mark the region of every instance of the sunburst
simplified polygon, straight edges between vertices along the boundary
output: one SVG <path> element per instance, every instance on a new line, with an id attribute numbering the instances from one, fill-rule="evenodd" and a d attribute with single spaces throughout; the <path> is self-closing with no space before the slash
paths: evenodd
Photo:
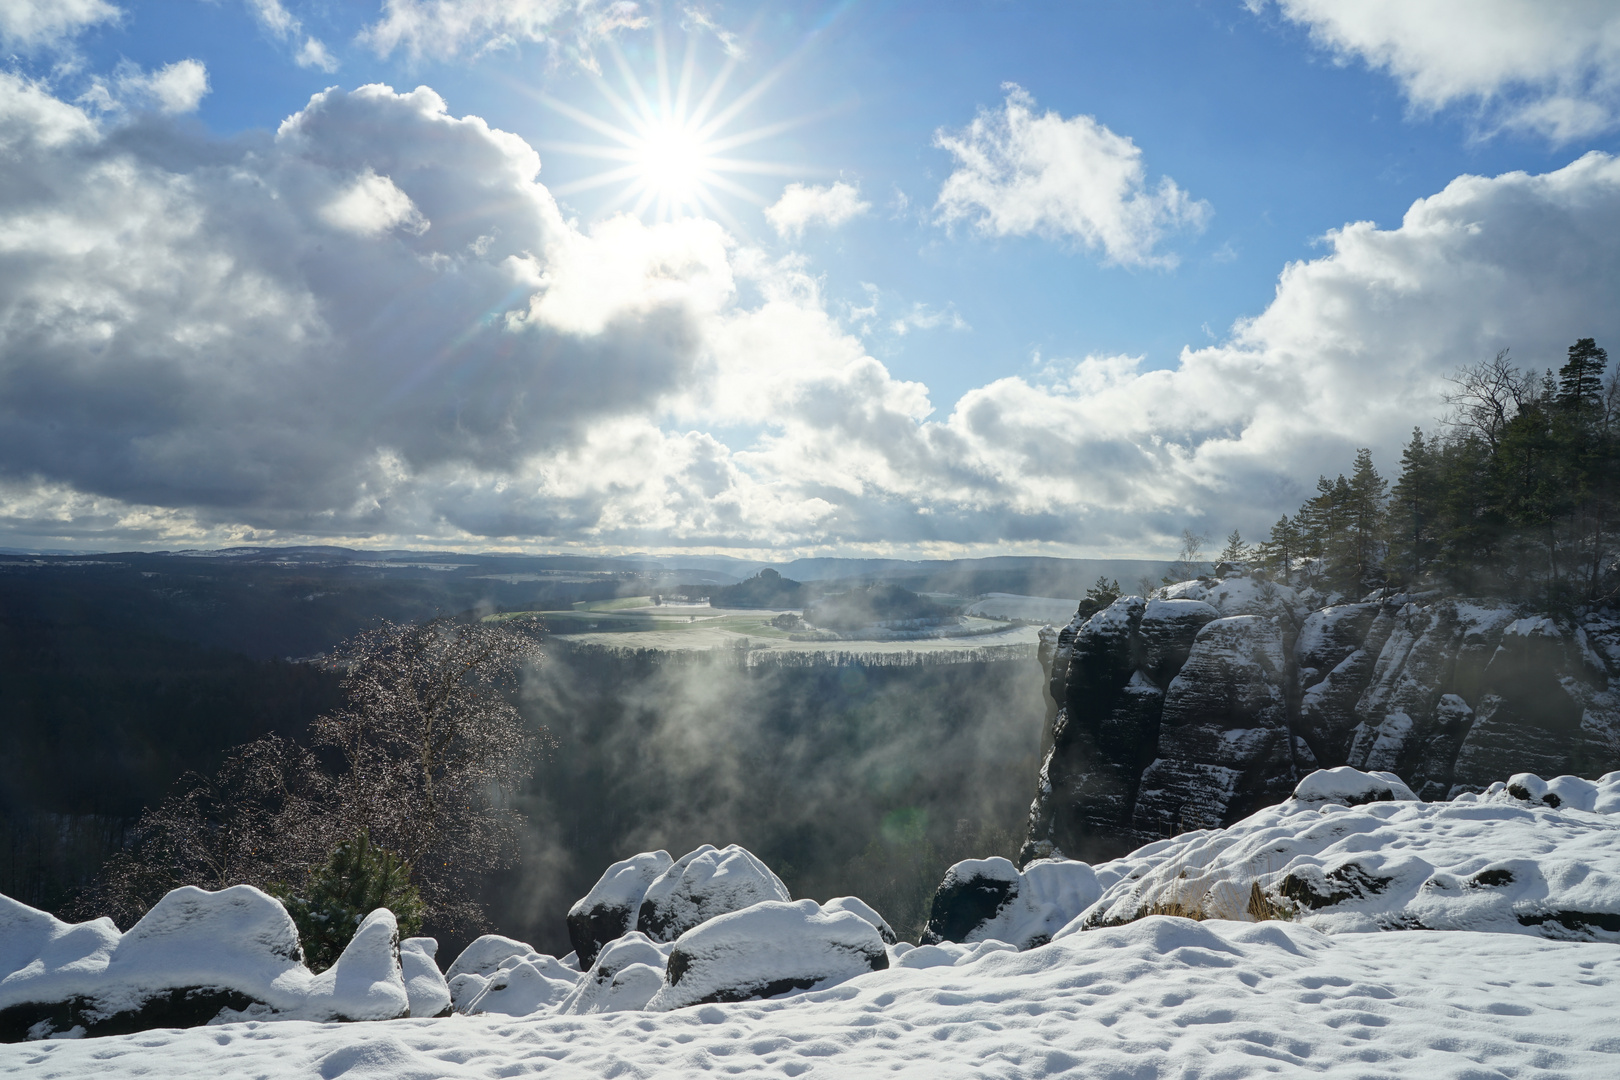
<path id="1" fill-rule="evenodd" d="M 602 136 L 604 142 L 541 142 L 541 149 L 615 163 L 594 174 L 551 188 L 560 197 L 619 184 L 620 190 L 601 212 L 610 213 L 628 208 L 632 214 L 663 221 L 705 212 L 718 218 L 735 231 L 744 231 L 724 203 L 722 193 L 762 206 L 766 200 L 733 177 L 744 175 L 803 176 L 812 171 L 800 165 L 734 156 L 737 152 L 806 122 L 809 116 L 767 123 L 739 132 L 728 131 L 782 74 L 786 66 L 781 64 L 748 88 L 728 98 L 725 93 L 738 65 L 737 56 L 730 56 L 700 94 L 694 94 L 697 66 L 697 34 L 689 34 L 679 76 L 672 80 L 661 26 L 654 34 L 654 68 L 650 79 L 637 72 L 616 43 L 609 45 L 624 90 L 617 90 L 599 73 L 594 82 L 619 123 L 546 95 L 539 96 L 544 105 Z"/>

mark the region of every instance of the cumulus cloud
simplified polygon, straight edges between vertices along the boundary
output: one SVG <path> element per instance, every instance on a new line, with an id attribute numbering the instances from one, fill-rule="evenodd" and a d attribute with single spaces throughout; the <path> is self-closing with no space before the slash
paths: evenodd
<path id="1" fill-rule="evenodd" d="M 765 216 L 778 234 L 786 238 L 800 238 L 808 226 L 818 223 L 834 229 L 871 210 L 871 203 L 861 200 L 858 186 L 838 181 L 828 186 L 808 186 L 798 182 L 787 185 L 778 201 L 764 209 Z"/>
<path id="2" fill-rule="evenodd" d="M 59 45 L 91 26 L 118 19 L 122 13 L 117 7 L 103 0 L 0 0 L 0 39 L 8 48 L 28 50 Z"/>
<path id="3" fill-rule="evenodd" d="M 565 219 L 538 178 L 539 158 L 523 140 L 451 111 L 432 89 L 323 91 L 273 133 L 224 143 L 187 128 L 118 127 L 13 74 L 0 73 L 0 140 L 9 173 L 0 190 L 0 530 L 43 546 L 324 538 L 351 542 L 649 550 L 1155 553 L 1187 523 L 1253 532 L 1297 504 L 1318 472 L 1342 470 L 1359 444 L 1391 470 L 1412 425 L 1432 419 L 1447 372 L 1509 346 L 1529 364 L 1553 363 L 1576 336 L 1616 339 L 1620 160 L 1593 153 L 1551 173 L 1458 178 L 1389 227 L 1354 222 L 1329 234 L 1321 257 L 1287 266 L 1267 310 L 1164 370 L 1121 355 L 1048 365 L 1042 377 L 998 379 L 938 408 L 923 383 L 896 378 L 839 319 L 803 256 L 771 257 L 699 218 L 651 226 L 625 215 L 582 229 Z M 950 307 L 909 313 L 949 326 Z"/>
<path id="4" fill-rule="evenodd" d="M 203 62 L 193 59 L 185 59 L 167 65 L 150 73 L 136 71 L 119 77 L 119 85 L 124 94 L 148 102 L 163 114 L 176 115 L 195 111 L 210 90 L 207 71 Z"/>
<path id="5" fill-rule="evenodd" d="M 1607 0 L 1431 0 L 1422 4 L 1402 0 L 1274 0 L 1286 18 L 1310 28 L 1313 38 L 1345 59 L 1357 58 L 1396 77 L 1413 105 L 1429 111 L 1458 102 L 1475 102 L 1491 126 L 1532 130 L 1559 144 L 1613 128 L 1620 120 L 1620 8 Z M 1246 0 L 1251 11 L 1266 9 L 1269 0 Z"/>
<path id="6" fill-rule="evenodd" d="M 299 66 L 330 72 L 337 71 L 338 61 L 318 38 L 304 33 L 302 23 L 278 0 L 246 0 L 249 9 L 268 33 L 280 41 L 298 43 L 294 58 Z"/>
<path id="7" fill-rule="evenodd" d="M 567 43 L 585 66 L 596 69 L 590 48 L 619 30 L 643 28 L 649 21 L 632 0 L 384 0 L 382 16 L 361 33 L 360 38 L 384 58 L 399 50 L 415 60 L 425 57 L 443 59 L 526 43 Z"/>
<path id="8" fill-rule="evenodd" d="M 1008 95 L 1000 111 L 985 110 L 963 131 L 937 131 L 934 143 L 956 158 L 956 167 L 943 184 L 935 208 L 945 223 L 967 220 L 987 234 L 998 236 L 1040 235 L 1073 239 L 1104 254 L 1106 261 L 1128 266 L 1174 266 L 1175 257 L 1154 250 L 1167 233 L 1182 229 L 1201 229 L 1212 212 L 1207 202 L 1192 199 L 1167 176 L 1148 186 L 1140 147 L 1088 116 L 1062 117 L 1053 111 L 1037 115 L 1034 99 L 1017 85 L 1007 84 Z"/>

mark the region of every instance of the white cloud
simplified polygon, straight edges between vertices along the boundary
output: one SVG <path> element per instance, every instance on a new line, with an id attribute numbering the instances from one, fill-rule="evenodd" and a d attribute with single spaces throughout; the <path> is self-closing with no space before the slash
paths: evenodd
<path id="1" fill-rule="evenodd" d="M 1396 77 L 1413 105 L 1429 111 L 1458 102 L 1475 101 L 1489 125 L 1533 130 L 1559 144 L 1613 128 L 1620 119 L 1620 7 L 1610 0 L 1389 0 L 1275 0 L 1285 17 L 1310 28 L 1313 38 L 1343 58 L 1357 58 Z M 1252 11 L 1264 10 L 1269 0 L 1246 0 Z"/>
<path id="2" fill-rule="evenodd" d="M 871 204 L 860 199 L 859 186 L 839 181 L 827 186 L 809 186 L 799 183 L 788 184 L 777 202 L 765 208 L 764 215 L 780 236 L 795 238 L 801 237 L 808 226 L 815 224 L 836 228 L 869 211 Z"/>
<path id="3" fill-rule="evenodd" d="M 1087 115 L 1064 119 L 1052 110 L 1037 116 L 1033 97 L 1011 83 L 1002 111 L 984 111 L 962 132 L 936 132 L 935 144 L 951 153 L 958 164 L 942 186 L 935 208 L 943 222 L 970 220 L 983 232 L 998 236 L 1040 235 L 1073 238 L 1089 248 L 1101 250 L 1107 261 L 1129 266 L 1174 265 L 1175 256 L 1155 254 L 1154 249 L 1167 233 L 1182 229 L 1201 229 L 1212 212 L 1207 202 L 1192 199 L 1167 176 L 1150 188 L 1146 181 L 1141 151 L 1130 138 L 1117 134 Z"/>
<path id="4" fill-rule="evenodd" d="M 167 65 L 151 73 L 131 73 L 120 77 L 119 84 L 124 93 L 149 100 L 158 111 L 172 115 L 194 112 L 210 90 L 207 71 L 203 62 L 193 59 L 185 59 Z"/>
<path id="5" fill-rule="evenodd" d="M 644 27 L 648 22 L 637 3 L 626 0 L 384 0 L 382 16 L 363 31 L 359 38 L 385 58 L 399 49 L 415 60 L 424 57 L 443 59 L 524 43 L 568 43 L 580 61 L 594 69 L 590 48 L 616 31 Z"/>
<path id="6" fill-rule="evenodd" d="M 26 50 L 60 45 L 90 26 L 117 19 L 121 14 L 120 9 L 104 0 L 0 0 L 0 39 L 7 47 Z"/>
<path id="7" fill-rule="evenodd" d="M 1318 472 L 1342 470 L 1361 444 L 1390 472 L 1412 425 L 1432 420 L 1447 371 L 1511 345 L 1527 365 L 1554 364 L 1575 336 L 1619 341 L 1620 160 L 1596 153 L 1549 174 L 1459 178 L 1389 228 L 1354 222 L 1330 234 L 1322 257 L 1285 267 L 1268 309 L 1163 371 L 1121 355 L 1045 364 L 1041 376 L 1000 378 L 936 409 L 925 384 L 894 377 L 834 315 L 804 257 L 770 258 L 701 219 L 652 226 L 622 216 L 583 232 L 565 220 L 538 177 L 539 158 L 523 140 L 450 112 L 431 89 L 322 92 L 262 143 L 218 143 L 193 130 L 111 129 L 18 76 L 0 73 L 0 141 L 13 182 L 0 189 L 0 530 L 40 545 L 295 540 L 647 550 L 1154 553 L 1187 524 L 1252 533 L 1297 505 Z M 910 322 L 950 325 L 950 307 L 912 309 Z M 334 222 L 370 238 L 334 236 Z"/>
<path id="8" fill-rule="evenodd" d="M 953 304 L 947 304 L 944 309 L 935 309 L 924 303 L 914 303 L 911 311 L 892 321 L 890 327 L 892 332 L 902 336 L 913 330 L 929 330 L 943 327 L 957 333 L 972 329 L 958 312 Z"/>
<path id="9" fill-rule="evenodd" d="M 294 56 L 295 63 L 302 67 L 318 69 L 329 73 L 336 71 L 340 64 L 320 39 L 304 33 L 301 21 L 278 0 L 246 0 L 247 6 L 265 29 L 276 39 L 284 42 L 295 41 L 299 43 Z"/>

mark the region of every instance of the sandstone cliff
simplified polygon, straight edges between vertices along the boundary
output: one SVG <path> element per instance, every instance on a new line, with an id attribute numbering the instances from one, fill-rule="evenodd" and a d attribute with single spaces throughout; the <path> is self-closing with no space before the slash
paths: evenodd
<path id="1" fill-rule="evenodd" d="M 1595 776 L 1620 767 L 1620 612 L 1579 610 L 1554 616 L 1507 602 L 1381 591 L 1354 603 L 1302 592 L 1223 566 L 1221 575 L 1158 589 L 1151 598 L 1128 597 L 1060 629 L 1043 631 L 1041 659 L 1048 676 L 1049 718 L 1045 754 L 1021 862 L 1057 854 L 1096 863 L 1187 830 L 1225 826 L 1283 798 L 1312 769 L 1344 765 L 1396 773 L 1424 800 L 1445 799 L 1517 772 Z"/>

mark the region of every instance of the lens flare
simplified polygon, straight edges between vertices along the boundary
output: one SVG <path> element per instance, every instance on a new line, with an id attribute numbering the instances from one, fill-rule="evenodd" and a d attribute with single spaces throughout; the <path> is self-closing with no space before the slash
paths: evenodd
<path id="1" fill-rule="evenodd" d="M 575 105 L 540 94 L 541 103 L 602 137 L 598 142 L 540 142 L 544 151 L 594 158 L 614 163 L 599 173 L 550 188 L 559 197 L 617 184 L 621 189 L 601 212 L 609 213 L 628 208 L 632 214 L 662 220 L 705 214 L 718 218 L 735 231 L 744 232 L 720 196 L 730 195 L 761 206 L 768 200 L 731 178 L 743 173 L 802 177 L 809 172 L 804 166 L 731 156 L 732 152 L 789 130 L 809 118 L 770 122 L 737 133 L 729 130 L 785 70 L 782 65 L 729 99 L 724 93 L 738 63 L 733 54 L 700 93 L 693 93 L 696 74 L 696 39 L 689 35 L 680 77 L 671 83 L 661 26 L 655 40 L 653 72 L 637 72 L 614 42 L 609 43 L 623 89 L 616 89 L 603 75 L 596 76 L 596 86 L 618 122 L 607 120 Z"/>

